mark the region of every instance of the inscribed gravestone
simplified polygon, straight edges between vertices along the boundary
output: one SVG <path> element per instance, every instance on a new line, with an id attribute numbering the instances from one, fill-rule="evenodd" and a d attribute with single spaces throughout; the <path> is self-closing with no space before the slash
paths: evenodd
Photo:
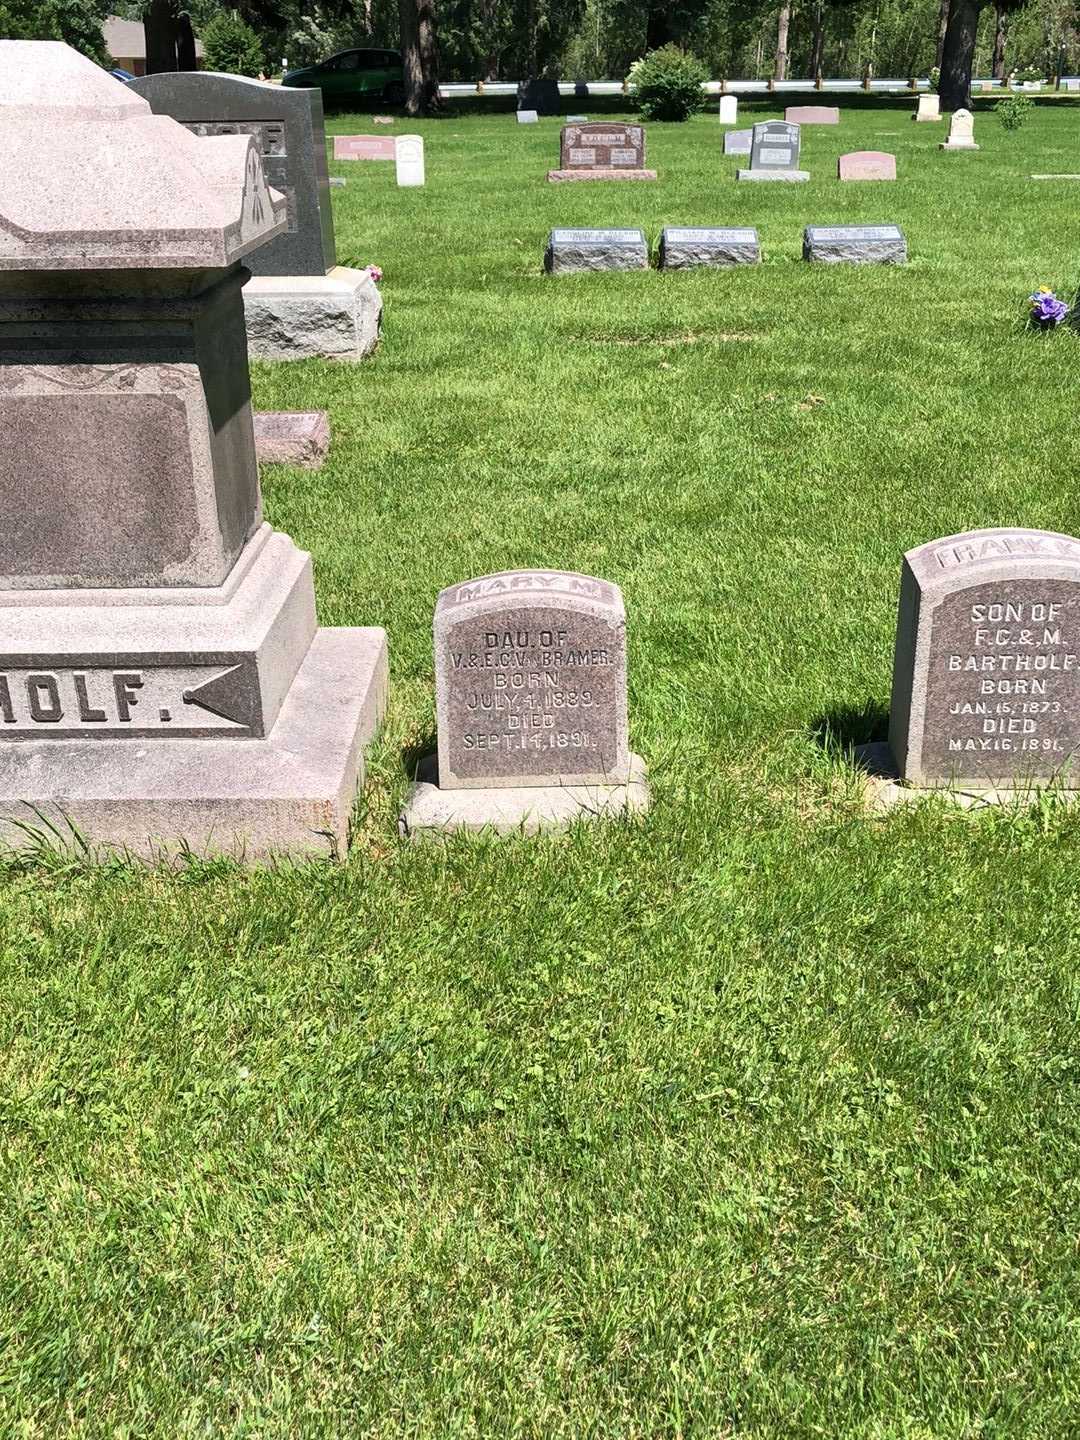
<path id="1" fill-rule="evenodd" d="M 1024 529 L 986 529 L 932 541 L 909 552 L 904 558 L 897 629 L 889 741 L 900 776 L 917 785 L 1009 786 L 1057 778 L 1070 787 L 1080 786 L 1080 769 L 1072 767 L 1080 746 L 1080 541 L 1064 534 Z"/>
<path id="2" fill-rule="evenodd" d="M 970 111 L 962 108 L 953 113 L 948 138 L 938 146 L 940 150 L 978 150 L 979 146 L 975 143 L 973 135 L 973 117 Z"/>
<path id="3" fill-rule="evenodd" d="M 571 785 L 624 783 L 629 775 L 624 608 L 618 587 L 593 577 L 561 572 L 521 571 L 485 577 L 442 591 L 437 602 L 434 625 L 439 782 L 442 789 L 562 784 Z"/>
<path id="4" fill-rule="evenodd" d="M 664 270 L 690 268 L 698 266 L 726 267 L 739 264 L 758 263 L 761 257 L 757 231 L 753 228 L 666 227 L 662 230 L 659 249 L 659 267 Z"/>
<path id="5" fill-rule="evenodd" d="M 648 245 L 643 229 L 560 229 L 551 230 L 545 256 L 545 268 L 550 274 L 567 273 L 577 271 L 636 270 L 648 268 Z"/>
<path id="6" fill-rule="evenodd" d="M 803 259 L 810 261 L 829 263 L 879 264 L 901 264 L 906 262 L 907 254 L 906 240 L 900 228 L 894 225 L 874 226 L 837 226 L 831 227 L 807 226 L 804 232 Z"/>
<path id="7" fill-rule="evenodd" d="M 253 426 L 256 454 L 259 463 L 274 463 L 291 464 L 311 469 L 321 468 L 328 451 L 330 440 L 329 418 L 326 411 L 303 412 L 265 411 L 253 413 Z"/>
<path id="8" fill-rule="evenodd" d="M 78 827 L 90 839 L 152 855 L 163 842 L 260 858 L 278 850 L 323 851 L 344 842 L 363 746 L 374 731 L 386 687 L 385 635 L 377 630 L 318 630 L 309 557 L 263 522 L 252 428 L 240 261 L 287 227 L 287 203 L 266 184 L 255 135 L 240 132 L 207 140 L 152 112 L 145 100 L 63 45 L 0 41 L 0 116 L 30 175 L 49 175 L 50 183 L 1 186 L 0 429 L 12 440 L 0 458 L 0 504 L 8 521 L 0 530 L 0 817 L 18 822 L 26 808 Z"/>
<path id="9" fill-rule="evenodd" d="M 655 172 L 645 168 L 645 131 L 643 126 L 618 122 L 593 122 L 582 125 L 566 124 L 561 131 L 560 168 L 547 173 L 549 181 L 628 179 L 640 180 L 657 178 Z"/>
<path id="10" fill-rule="evenodd" d="M 724 135 L 724 154 L 751 155 L 752 149 L 752 140 L 753 132 L 751 128 L 731 130 Z"/>
<path id="11" fill-rule="evenodd" d="M 324 273 L 337 264 L 326 158 L 322 96 L 318 89 L 297 89 L 215 72 L 171 72 L 137 77 L 128 87 L 148 101 L 154 113 L 169 116 L 200 137 L 242 133 L 254 137 L 268 183 L 287 198 L 288 230 L 253 253 L 247 267 L 256 275 L 303 275 Z"/>
<path id="12" fill-rule="evenodd" d="M 848 152 L 838 158 L 838 178 L 842 181 L 887 181 L 896 179 L 896 157 L 892 153 L 872 151 Z"/>
<path id="13" fill-rule="evenodd" d="M 808 124 L 839 124 L 839 111 L 837 107 L 817 106 L 792 106 L 785 109 L 785 119 L 788 123 L 797 125 Z"/>
<path id="14" fill-rule="evenodd" d="M 750 170 L 737 170 L 737 180 L 752 180 L 804 181 L 809 179 L 808 173 L 799 169 L 801 134 L 799 125 L 783 121 L 769 121 L 756 124 L 753 128 Z"/>
<path id="15" fill-rule="evenodd" d="M 378 136 L 353 135 L 349 136 L 333 136 L 333 155 L 335 160 L 395 160 L 395 139 L 391 136 Z"/>
<path id="16" fill-rule="evenodd" d="M 396 182 L 399 187 L 410 187 L 423 186 L 425 181 L 424 145 L 422 136 L 416 135 L 401 135 L 395 139 Z"/>

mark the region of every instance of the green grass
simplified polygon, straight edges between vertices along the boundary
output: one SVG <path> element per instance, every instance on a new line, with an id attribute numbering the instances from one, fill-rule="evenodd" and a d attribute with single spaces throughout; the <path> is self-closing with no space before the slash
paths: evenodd
<path id="1" fill-rule="evenodd" d="M 1080 532 L 1080 335 L 1026 336 L 1022 300 L 1040 282 L 1071 294 L 1080 280 L 1079 183 L 1030 183 L 1030 172 L 1080 171 L 1080 108 L 1041 106 L 1016 136 L 979 112 L 976 155 L 939 155 L 943 130 L 875 100 L 804 136 L 805 187 L 738 187 L 713 118 L 648 129 L 656 185 L 547 186 L 558 123 L 518 128 L 506 114 L 426 123 L 428 186 L 398 192 L 390 164 L 352 163 L 334 199 L 341 261 L 384 266 L 385 341 L 363 366 L 259 366 L 253 383 L 260 408 L 329 408 L 335 441 L 325 470 L 266 474 L 268 517 L 314 553 L 321 620 L 388 627 L 394 690 L 346 862 L 245 873 L 224 862 L 156 872 L 47 855 L 3 863 L 0 1034 L 0 1435 L 16 1437 L 850 1437 L 907 1440 L 1073 1436 L 1080 1407 L 1080 813 L 1046 802 L 1023 814 L 958 815 L 930 801 L 877 820 L 860 811 L 841 742 L 879 734 L 888 697 L 900 553 L 965 527 L 1019 523 Z M 656 803 L 646 819 L 528 841 L 465 840 L 410 850 L 394 834 L 407 754 L 434 730 L 431 613 L 440 586 L 518 564 L 575 568 L 619 582 L 628 608 L 632 743 L 649 761 Z M 539 264 L 552 225 L 641 224 L 655 241 L 662 222 L 758 225 L 765 264 L 728 273 L 543 278 Z M 898 221 L 911 246 L 906 269 L 814 268 L 799 260 L 804 223 Z M 895 150 L 899 182 L 842 186 L 832 177 L 842 149 Z"/>

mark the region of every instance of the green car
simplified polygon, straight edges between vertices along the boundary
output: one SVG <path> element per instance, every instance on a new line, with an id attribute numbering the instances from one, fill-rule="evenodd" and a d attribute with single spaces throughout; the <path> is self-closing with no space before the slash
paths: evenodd
<path id="1" fill-rule="evenodd" d="M 404 98 L 402 59 L 400 53 L 392 50 L 356 49 L 338 53 L 318 64 L 286 73 L 281 82 L 283 86 L 320 88 L 325 101 L 361 97 L 379 98 L 390 104 L 400 104 Z"/>

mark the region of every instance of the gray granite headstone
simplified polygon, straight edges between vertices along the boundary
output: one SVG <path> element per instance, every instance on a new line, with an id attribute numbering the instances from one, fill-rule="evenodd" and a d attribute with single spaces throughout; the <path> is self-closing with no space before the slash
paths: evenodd
<path id="1" fill-rule="evenodd" d="M 702 266 L 722 267 L 759 262 L 761 257 L 757 230 L 750 227 L 734 228 L 714 227 L 669 227 L 662 229 L 659 250 L 659 268 L 664 269 L 681 269 Z"/>
<path id="2" fill-rule="evenodd" d="M 1054 532 L 1006 528 L 979 530 L 931 541 L 904 555 L 897 628 L 889 743 L 899 775 L 914 785 L 1006 788 L 1055 778 L 1071 788 L 1080 787 L 1080 768 L 1074 764 L 1080 747 L 1080 540 Z"/>
<path id="3" fill-rule="evenodd" d="M 251 135 L 256 141 L 268 183 L 286 197 L 288 230 L 252 254 L 247 267 L 256 275 L 322 275 L 336 265 L 332 210 L 329 193 L 322 98 L 319 89 L 296 89 L 231 75 L 200 71 L 160 73 L 136 78 L 128 87 L 148 101 L 154 113 L 169 116 L 199 136 L 231 134 Z"/>
<path id="4" fill-rule="evenodd" d="M 803 182 L 809 179 L 809 173 L 799 168 L 801 144 L 800 125 L 783 121 L 760 122 L 753 127 L 751 149 L 751 164 L 749 169 L 739 169 L 736 174 L 739 181 L 760 181 Z"/>
<path id="5" fill-rule="evenodd" d="M 450 587 L 439 595 L 434 622 L 439 779 L 441 789 L 625 783 L 629 774 L 624 607 L 618 587 L 600 579 L 572 573 L 533 570 L 501 573 Z"/>
<path id="6" fill-rule="evenodd" d="M 635 270 L 648 268 L 648 245 L 643 229 L 565 229 L 551 230 L 545 255 L 545 269 L 553 274 L 577 271 Z"/>
<path id="7" fill-rule="evenodd" d="M 807 226 L 804 232 L 803 259 L 811 261 L 829 263 L 877 264 L 903 264 L 907 258 L 906 240 L 900 228 L 894 225 L 871 226 Z"/>
<path id="8" fill-rule="evenodd" d="M 751 155 L 753 132 L 752 128 L 745 128 L 726 132 L 724 136 L 724 154 L 745 155 Z"/>

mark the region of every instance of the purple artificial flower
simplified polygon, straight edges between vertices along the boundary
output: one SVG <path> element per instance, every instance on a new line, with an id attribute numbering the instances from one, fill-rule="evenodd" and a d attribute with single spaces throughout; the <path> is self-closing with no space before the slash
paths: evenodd
<path id="1" fill-rule="evenodd" d="M 367 271 L 373 281 L 377 283 L 382 279 L 383 273 L 382 269 L 377 265 L 367 265 Z"/>
<path id="2" fill-rule="evenodd" d="M 1047 326 L 1055 326 L 1061 323 L 1069 313 L 1070 308 L 1068 304 L 1060 300 L 1046 287 L 1041 287 L 1039 291 L 1030 296 L 1032 318 L 1038 323 Z"/>

